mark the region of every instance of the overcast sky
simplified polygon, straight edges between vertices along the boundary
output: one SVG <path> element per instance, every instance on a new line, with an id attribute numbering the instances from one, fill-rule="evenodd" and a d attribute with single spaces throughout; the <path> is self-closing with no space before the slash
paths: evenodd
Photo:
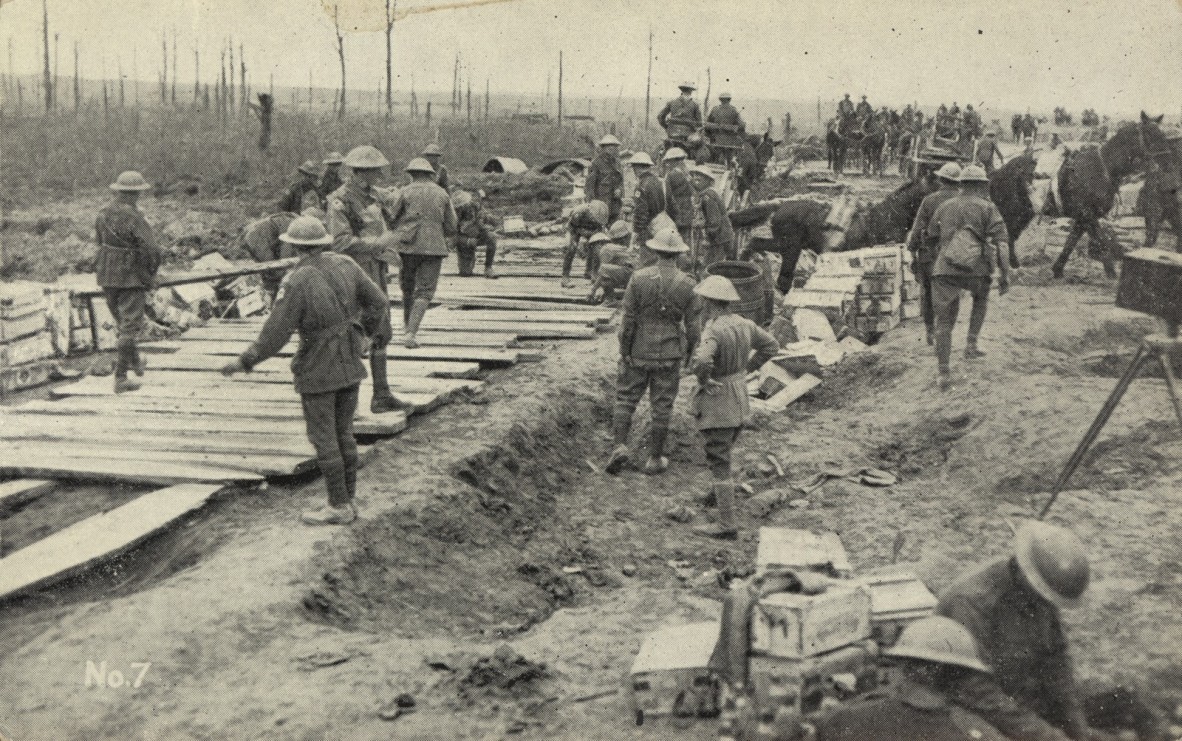
<path id="1" fill-rule="evenodd" d="M 649 28 L 654 34 L 653 91 L 659 101 L 676 94 L 675 85 L 686 78 L 705 87 L 707 67 L 711 68 L 714 94 L 726 87 L 737 97 L 793 100 L 867 93 L 876 104 L 983 102 L 989 107 L 1094 107 L 1103 112 L 1147 110 L 1176 116 L 1182 108 L 1182 0 L 989 0 L 985 2 L 939 0 L 399 0 L 399 11 L 413 11 L 395 24 L 395 90 L 409 90 L 412 73 L 417 90 L 450 91 L 454 54 L 459 52 L 477 90 L 490 78 L 493 92 L 544 94 L 549 76 L 556 91 L 558 52 L 564 51 L 566 92 L 572 96 L 644 96 Z M 79 41 L 85 77 L 114 76 L 118 60 L 130 77 L 134 59 L 139 78 L 154 82 L 160 63 L 160 29 L 179 34 L 181 84 L 193 85 L 193 44 L 201 49 L 202 78 L 211 82 L 220 44 L 227 36 L 244 45 L 252 87 L 264 87 L 273 72 L 276 85 L 307 86 L 310 69 L 316 86 L 334 87 L 339 79 L 331 17 L 320 0 L 48 0 L 51 31 L 61 34 L 61 75 L 72 74 L 72 44 Z M 351 29 L 345 41 L 350 87 L 375 91 L 384 76 L 383 0 L 340 0 L 341 23 Z M 18 73 L 36 73 L 40 65 L 41 0 L 0 0 L 0 27 Z"/>

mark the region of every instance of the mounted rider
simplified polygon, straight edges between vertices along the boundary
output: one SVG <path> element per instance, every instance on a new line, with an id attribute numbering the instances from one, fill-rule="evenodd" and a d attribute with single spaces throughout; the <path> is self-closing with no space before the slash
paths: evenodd
<path id="1" fill-rule="evenodd" d="M 702 112 L 697 102 L 691 97 L 696 88 L 692 82 L 685 82 L 679 85 L 680 96 L 668 102 L 657 116 L 657 122 L 666 132 L 666 148 L 680 147 L 684 150 L 689 148 L 688 141 L 689 136 L 698 132 L 703 126 Z"/>
<path id="2" fill-rule="evenodd" d="M 709 112 L 704 126 L 712 148 L 719 150 L 715 156 L 715 161 L 728 164 L 742 147 L 745 133 L 745 124 L 739 112 L 730 102 L 732 97 L 730 93 L 724 92 L 719 95 L 720 103 Z"/>
<path id="3" fill-rule="evenodd" d="M 866 95 L 862 95 L 861 100 L 858 104 L 855 110 L 855 114 L 859 120 L 864 121 L 873 116 L 874 112 L 873 106 L 868 101 Z"/>

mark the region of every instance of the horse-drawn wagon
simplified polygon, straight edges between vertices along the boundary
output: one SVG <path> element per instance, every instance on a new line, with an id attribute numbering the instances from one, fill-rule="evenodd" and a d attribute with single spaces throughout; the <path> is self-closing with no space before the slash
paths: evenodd
<path id="1" fill-rule="evenodd" d="M 917 179 L 949 162 L 964 164 L 972 159 L 975 145 L 975 141 L 962 119 L 951 116 L 937 117 L 932 125 L 926 126 L 914 135 L 902 165 L 903 175 L 910 179 Z"/>

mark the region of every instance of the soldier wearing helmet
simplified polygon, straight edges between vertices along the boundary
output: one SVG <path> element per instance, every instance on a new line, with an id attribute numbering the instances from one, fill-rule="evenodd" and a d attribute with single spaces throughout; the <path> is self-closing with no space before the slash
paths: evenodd
<path id="1" fill-rule="evenodd" d="M 389 264 L 397 260 L 395 245 L 384 220 L 383 205 L 389 194 L 376 186 L 383 176 L 383 168 L 390 164 L 383 154 L 373 146 L 362 145 L 350 150 L 343 162 L 350 171 L 345 183 L 329 196 L 327 212 L 327 227 L 333 238 L 333 250 L 352 258 L 384 293 L 388 290 Z M 385 340 L 380 344 L 375 340 L 370 352 L 370 367 L 373 380 L 373 393 L 370 406 L 371 412 L 376 413 L 410 408 L 392 394 L 388 380 L 386 347 L 392 333 L 390 328 L 375 337 Z"/>
<path id="2" fill-rule="evenodd" d="M 722 539 L 734 539 L 738 533 L 734 518 L 734 485 L 731 475 L 731 453 L 741 429 L 751 416 L 746 381 L 748 369 L 759 368 L 779 351 L 779 344 L 773 336 L 748 319 L 732 312 L 731 307 L 740 297 L 731 281 L 719 275 L 710 275 L 693 290 L 702 299 L 704 325 L 699 343 L 692 357 L 689 370 L 697 379 L 698 385 L 691 402 L 691 409 L 703 438 L 706 457 L 712 478 L 711 492 L 718 510 L 717 524 L 694 528 L 697 534 Z"/>
<path id="3" fill-rule="evenodd" d="M 117 358 L 114 379 L 114 392 L 119 393 L 137 390 L 140 385 L 137 380 L 128 378 L 128 370 L 142 377 L 145 364 L 138 351 L 136 339 L 144 325 L 147 291 L 153 287 L 162 257 L 149 225 L 137 205 L 140 194 L 152 188 L 138 171 L 125 171 L 108 187 L 115 192 L 115 199 L 100 211 L 95 222 L 96 241 L 99 246 L 96 258 L 96 277 L 116 325 Z"/>
<path id="4" fill-rule="evenodd" d="M 938 247 L 938 239 L 929 233 L 930 220 L 937 208 L 946 201 L 958 195 L 960 168 L 955 162 L 947 162 L 928 179 L 938 181 L 938 189 L 925 196 L 919 207 L 906 242 L 908 248 L 912 255 L 912 270 L 922 290 L 921 313 L 925 325 L 928 345 L 934 344 L 935 321 L 932 302 L 931 271 Z"/>
<path id="5" fill-rule="evenodd" d="M 637 152 L 628 160 L 637 178 L 637 185 L 633 199 L 632 228 L 635 242 L 644 245 L 645 241 L 653 236 L 650 228 L 653 220 L 666 210 L 666 199 L 663 183 L 652 171 L 654 162 L 646 152 Z M 642 259 L 642 263 L 647 265 L 652 263 Z M 643 259 L 644 251 L 641 251 Z"/>
<path id="6" fill-rule="evenodd" d="M 665 173 L 666 211 L 674 223 L 682 239 L 688 243 L 691 239 L 694 216 L 694 189 L 689 180 L 686 163 L 687 153 L 679 147 L 673 147 L 664 153 L 662 163 Z"/>
<path id="7" fill-rule="evenodd" d="M 689 250 L 675 230 L 667 228 L 648 241 L 648 247 L 657 257 L 656 264 L 636 270 L 627 284 L 619 333 L 620 360 L 613 414 L 613 437 L 615 445 L 606 467 L 607 473 L 615 475 L 630 459 L 628 443 L 633 413 L 647 391 L 650 398 L 652 419 L 649 457 L 643 471 L 654 475 L 663 472 L 668 465 L 664 450 L 674 402 L 677 396 L 681 367 L 691 357 L 699 336 L 698 303 L 693 293 L 694 280 L 677 268 L 676 258 Z"/>
<path id="8" fill-rule="evenodd" d="M 431 166 L 435 174 L 434 182 L 446 191 L 450 192 L 451 188 L 448 170 L 442 163 L 442 150 L 436 143 L 429 143 L 420 154 L 420 157 L 426 160 Z"/>
<path id="9" fill-rule="evenodd" d="M 958 701 L 979 713 L 1011 738 L 1063 739 L 1063 733 L 1073 739 L 1104 738 L 1088 726 L 1077 689 L 1059 610 L 1077 606 L 1089 583 L 1090 570 L 1083 543 L 1072 531 L 1062 527 L 1034 521 L 1023 524 L 1016 534 L 1012 553 L 976 567 L 958 577 L 940 596 L 936 612 L 964 625 L 980 647 L 983 662 L 992 670 L 992 677 L 977 676 L 957 687 Z"/>
<path id="10" fill-rule="evenodd" d="M 305 524 L 347 524 L 357 518 L 354 504 L 359 457 L 352 426 L 359 395 L 359 386 L 366 374 L 360 351 L 366 336 L 374 338 L 374 345 L 384 347 L 389 338 L 388 298 L 354 261 L 327 249 L 334 241 L 319 219 L 309 215 L 294 218 L 280 239 L 300 253 L 300 261 L 283 280 L 271 312 L 252 346 L 221 369 L 226 376 L 249 371 L 284 348 L 296 332 L 301 338 L 292 365 L 295 387 L 301 397 L 308 437 L 316 451 L 318 465 L 323 475 L 328 495 L 328 505 L 302 514 Z"/>
<path id="11" fill-rule="evenodd" d="M 956 621 L 941 616 L 931 616 L 916 621 L 905 628 L 894 646 L 883 653 L 899 665 L 900 679 L 885 692 L 875 693 L 840 707 L 815 723 L 815 738 L 819 741 L 884 741 L 888 739 L 910 739 L 928 741 L 1001 741 L 1007 737 L 978 715 L 958 705 L 948 691 L 968 677 L 977 676 L 987 677 L 990 671 L 982 662 L 972 635 Z"/>
<path id="12" fill-rule="evenodd" d="M 489 279 L 497 279 L 493 266 L 497 250 L 497 241 L 495 235 L 488 228 L 482 206 L 483 191 L 479 190 L 472 193 L 459 189 L 451 196 L 457 217 L 457 228 L 456 247 L 459 276 L 471 277 L 474 273 L 477 248 L 483 245 L 485 249 L 484 276 Z"/>
<path id="13" fill-rule="evenodd" d="M 579 206 L 570 214 L 567 225 L 569 236 L 568 243 L 564 251 L 562 273 L 562 287 L 569 287 L 573 285 L 570 278 L 573 262 L 580 248 L 586 251 L 584 279 L 593 279 L 598 269 L 597 258 L 597 250 L 588 242 L 593 235 L 603 232 L 608 223 L 609 213 L 609 206 L 602 201 L 593 200 L 590 202 Z"/>
<path id="14" fill-rule="evenodd" d="M 716 162 L 729 163 L 741 148 L 745 131 L 745 124 L 739 112 L 731 103 L 731 94 L 724 92 L 719 95 L 719 104 L 710 111 L 706 118 L 705 131 L 710 140 L 710 145 L 716 152 Z"/>
<path id="15" fill-rule="evenodd" d="M 619 217 L 623 204 L 624 171 L 619 158 L 620 141 L 614 136 L 608 133 L 598 141 L 598 150 L 587 171 L 584 183 L 584 195 L 587 202 L 598 200 L 607 204 L 609 211 L 609 222 L 613 222 Z"/>
<path id="16" fill-rule="evenodd" d="M 734 232 L 721 197 L 713 187 L 715 178 L 713 172 L 705 166 L 699 166 L 690 171 L 691 180 L 698 195 L 698 204 L 702 217 L 702 233 L 705 243 L 703 251 L 702 267 L 724 260 L 734 259 L 735 253 Z"/>
<path id="17" fill-rule="evenodd" d="M 317 189 L 323 203 L 327 202 L 328 197 L 344 183 L 340 173 L 340 169 L 345 157 L 340 152 L 332 151 L 322 161 L 325 170 L 319 181 Z"/>
<path id="18" fill-rule="evenodd" d="M 702 129 L 703 121 L 702 113 L 698 103 L 691 97 L 696 88 L 692 82 L 686 82 L 679 85 L 680 95 L 667 103 L 657 115 L 657 122 L 666 132 L 666 148 L 677 146 L 684 147 L 688 136 Z"/>
<path id="19" fill-rule="evenodd" d="M 323 203 L 318 188 L 318 183 L 322 173 L 320 164 L 312 160 L 307 160 L 301 164 L 297 170 L 297 176 L 288 187 L 278 203 L 278 212 L 300 213 L 303 209 L 311 206 L 322 207 Z"/>

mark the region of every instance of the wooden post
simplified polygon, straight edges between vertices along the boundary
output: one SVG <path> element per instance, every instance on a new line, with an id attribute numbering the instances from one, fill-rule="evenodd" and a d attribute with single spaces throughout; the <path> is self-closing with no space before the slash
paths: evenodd
<path id="1" fill-rule="evenodd" d="M 45 109 L 47 113 L 52 110 L 53 100 L 53 94 L 49 55 L 49 42 L 48 21 L 47 0 L 43 0 L 43 59 L 44 63 L 43 72 L 43 77 L 45 93 Z"/>
<path id="2" fill-rule="evenodd" d="M 313 73 L 311 67 L 309 70 L 308 99 L 308 108 L 310 112 L 313 104 Z"/>
<path id="3" fill-rule="evenodd" d="M 427 126 L 430 126 L 431 122 L 432 105 L 431 101 L 428 101 L 426 106 L 425 113 L 425 121 Z"/>
<path id="4" fill-rule="evenodd" d="M 560 49 L 559 57 L 558 80 L 557 118 L 558 127 L 561 127 L 563 122 L 563 53 Z"/>
<path id="5" fill-rule="evenodd" d="M 75 40 L 74 47 L 74 106 L 76 114 L 80 110 L 81 100 L 80 75 L 79 52 L 79 44 Z"/>
<path id="6" fill-rule="evenodd" d="M 707 71 L 707 86 L 703 105 L 702 109 L 704 114 L 709 112 L 711 92 L 712 83 L 711 70 L 708 66 Z"/>
<path id="7" fill-rule="evenodd" d="M 171 104 L 174 108 L 177 103 L 177 88 L 178 68 L 179 64 L 178 59 L 178 54 L 177 33 L 175 29 L 173 30 L 172 59 L 172 75 L 170 97 Z"/>
<path id="8" fill-rule="evenodd" d="M 240 82 L 240 96 L 239 98 L 242 102 L 244 110 L 248 104 L 248 95 L 246 78 L 247 72 L 247 67 L 245 63 L 244 46 L 241 42 L 239 48 Z"/>
<path id="9" fill-rule="evenodd" d="M 472 106 L 471 83 L 470 77 L 467 82 L 466 97 L 467 120 L 467 124 L 470 128 L 472 121 Z"/>
<path id="10" fill-rule="evenodd" d="M 194 72 L 195 76 L 194 91 L 194 106 L 200 106 L 201 89 L 200 74 L 200 59 L 198 47 L 195 45 L 193 50 L 194 52 Z"/>
<path id="11" fill-rule="evenodd" d="M 334 3 L 334 27 L 336 35 L 341 74 L 341 84 L 340 89 L 339 104 L 337 108 L 337 117 L 339 121 L 344 118 L 346 110 L 346 67 L 343 43 L 343 36 L 340 29 L 339 22 L 339 11 L 338 6 Z"/>
<path id="12" fill-rule="evenodd" d="M 59 88 L 60 78 L 59 73 L 60 69 L 59 65 L 60 59 L 59 55 L 60 47 L 60 33 L 54 32 L 54 51 L 53 74 L 53 106 L 56 110 L 59 100 Z"/>
<path id="13" fill-rule="evenodd" d="M 485 105 L 484 103 L 484 119 L 486 123 L 490 120 L 490 86 L 489 79 L 486 77 Z"/>
<path id="14" fill-rule="evenodd" d="M 392 116 L 393 103 L 392 90 L 392 33 L 394 25 L 394 15 L 396 8 L 396 4 L 395 0 L 386 0 L 385 6 L 386 14 L 386 114 L 388 118 Z"/>
<path id="15" fill-rule="evenodd" d="M 653 57 L 653 33 L 650 26 L 648 52 L 648 69 L 646 83 L 645 110 L 645 128 L 647 131 L 650 127 L 651 101 L 651 80 Z"/>
<path id="16" fill-rule="evenodd" d="M 118 61 L 119 89 L 119 107 L 121 112 L 125 106 L 125 87 L 123 70 L 121 64 L 121 58 Z"/>
<path id="17" fill-rule="evenodd" d="M 162 30 L 161 36 L 162 50 L 162 62 L 161 71 L 159 77 L 159 94 L 161 107 L 167 104 L 168 60 L 167 36 L 166 32 Z"/>

